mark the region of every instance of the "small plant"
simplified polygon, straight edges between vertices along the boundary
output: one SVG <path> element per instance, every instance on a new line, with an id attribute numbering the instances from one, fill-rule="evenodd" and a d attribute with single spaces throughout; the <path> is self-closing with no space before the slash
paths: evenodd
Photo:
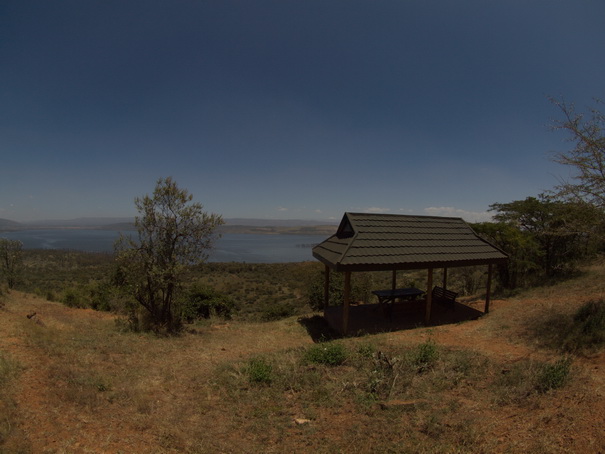
<path id="1" fill-rule="evenodd" d="M 262 358 L 252 358 L 248 363 L 246 368 L 246 372 L 248 377 L 249 382 L 255 384 L 270 384 L 272 381 L 272 374 L 273 370 L 272 365 Z"/>
<path id="2" fill-rule="evenodd" d="M 428 370 L 432 367 L 439 357 L 439 353 L 437 345 L 430 339 L 425 342 L 417 346 L 415 350 L 411 354 L 411 363 L 417 368 L 418 372 L 423 372 Z"/>
<path id="3" fill-rule="evenodd" d="M 327 365 L 332 366 L 342 365 L 347 359 L 347 352 L 344 346 L 338 343 L 322 343 L 314 345 L 307 350 L 304 356 L 305 360 L 310 363 Z"/>
<path id="4" fill-rule="evenodd" d="M 369 343 L 363 343 L 365 344 L 360 344 L 357 350 L 358 355 L 363 358 L 372 358 L 375 352 L 375 346 Z"/>
<path id="5" fill-rule="evenodd" d="M 562 358 L 552 364 L 545 364 L 540 369 L 536 379 L 536 388 L 539 393 L 544 393 L 550 390 L 560 388 L 566 384 L 569 378 L 571 363 L 571 358 Z"/>

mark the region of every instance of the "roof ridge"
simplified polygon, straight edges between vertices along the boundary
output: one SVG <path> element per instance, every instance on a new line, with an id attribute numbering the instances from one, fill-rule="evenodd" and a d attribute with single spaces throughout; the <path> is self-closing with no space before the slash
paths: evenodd
<path id="1" fill-rule="evenodd" d="M 345 215 L 360 216 L 366 216 L 377 217 L 381 216 L 388 217 L 394 217 L 421 218 L 444 219 L 457 220 L 461 220 L 466 223 L 466 222 L 462 217 L 450 216 L 423 215 L 417 214 L 408 214 L 386 213 L 375 213 L 353 212 L 345 212 Z"/>

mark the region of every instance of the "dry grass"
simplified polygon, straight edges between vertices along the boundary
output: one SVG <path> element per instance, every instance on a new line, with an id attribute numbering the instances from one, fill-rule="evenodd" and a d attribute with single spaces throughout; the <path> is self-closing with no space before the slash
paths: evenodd
<path id="1" fill-rule="evenodd" d="M 605 421 L 605 362 L 602 353 L 573 357 L 569 369 L 560 369 L 561 353 L 547 344 L 535 326 L 547 317 L 570 317 L 585 300 L 602 297 L 605 267 L 593 267 L 579 278 L 554 287 L 532 291 L 515 299 L 494 301 L 490 315 L 478 321 L 339 340 L 317 346 L 296 318 L 267 323 L 252 323 L 211 321 L 177 338 L 165 338 L 120 332 L 109 314 L 70 308 L 15 291 L 6 297 L 6 307 L 0 313 L 0 438 L 0 452 L 288 452 L 596 452 L 605 448 L 600 428 Z M 35 321 L 25 316 L 36 311 Z"/>

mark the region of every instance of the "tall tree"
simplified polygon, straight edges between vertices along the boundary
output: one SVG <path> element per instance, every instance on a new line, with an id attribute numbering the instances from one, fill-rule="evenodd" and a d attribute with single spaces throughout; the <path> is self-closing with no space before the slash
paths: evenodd
<path id="1" fill-rule="evenodd" d="M 181 286 L 183 270 L 188 266 L 201 263 L 206 260 L 213 242 L 217 237 L 215 230 L 223 221 L 221 215 L 204 213 L 202 204 L 192 202 L 193 196 L 185 189 L 180 189 L 172 178 L 159 179 L 152 196 L 148 195 L 135 199 L 135 205 L 139 213 L 135 220 L 135 225 L 139 238 L 121 235 L 115 246 L 118 265 L 117 283 L 132 296 L 148 316 L 152 330 L 174 332 L 180 325 L 176 296 Z"/>
<path id="2" fill-rule="evenodd" d="M 573 172 L 570 181 L 564 181 L 557 187 L 559 195 L 578 201 L 582 201 L 601 208 L 605 209 L 605 116 L 597 107 L 603 103 L 599 100 L 595 100 L 596 107 L 589 108 L 588 113 L 577 112 L 573 104 L 569 104 L 563 101 L 551 100 L 554 104 L 558 106 L 563 115 L 563 119 L 555 123 L 555 129 L 566 131 L 570 136 L 569 141 L 574 144 L 571 150 L 554 155 L 554 161 L 572 168 Z"/>
<path id="3" fill-rule="evenodd" d="M 16 285 L 21 268 L 22 262 L 22 243 L 17 240 L 11 240 L 4 238 L 0 238 L 0 269 L 5 279 L 9 289 L 12 289 Z"/>
<path id="4" fill-rule="evenodd" d="M 497 203 L 490 205 L 490 209 L 498 213 L 493 218 L 499 222 L 511 225 L 529 234 L 538 247 L 539 256 L 535 256 L 533 260 L 538 263 L 546 275 L 551 276 L 573 264 L 574 261 L 591 253 L 597 245 L 595 241 L 604 225 L 603 212 L 593 206 L 583 202 L 565 202 L 546 195 L 542 194 L 536 198 L 532 197 L 508 203 Z"/>

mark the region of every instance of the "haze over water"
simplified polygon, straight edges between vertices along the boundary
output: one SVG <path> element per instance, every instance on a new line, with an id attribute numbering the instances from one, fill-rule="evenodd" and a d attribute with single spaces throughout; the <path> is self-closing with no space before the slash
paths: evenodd
<path id="1" fill-rule="evenodd" d="M 281 263 L 286 262 L 296 262 L 314 260 L 310 248 L 324 239 L 322 235 L 269 235 L 247 234 L 225 234 L 216 242 L 208 261 L 213 262 Z M 0 237 L 18 240 L 22 241 L 24 249 L 59 249 L 95 252 L 113 252 L 113 245 L 119 234 L 115 231 L 105 230 L 79 229 L 47 229 L 45 230 L 26 230 L 0 233 Z"/>

